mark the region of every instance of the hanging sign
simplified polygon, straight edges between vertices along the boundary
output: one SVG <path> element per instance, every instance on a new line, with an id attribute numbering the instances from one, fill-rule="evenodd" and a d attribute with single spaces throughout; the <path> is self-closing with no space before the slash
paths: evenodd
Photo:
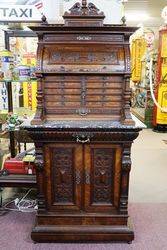
<path id="1" fill-rule="evenodd" d="M 39 10 L 38 6 L 32 5 L 18 5 L 0 4 L 0 21 L 6 21 L 10 22 L 15 21 L 29 21 L 27 22 L 36 21 L 40 21 L 41 19 L 41 13 Z"/>
<path id="2" fill-rule="evenodd" d="M 4 51 L 0 51 L 0 80 L 3 81 L 12 81 L 13 77 L 14 60 L 13 54 L 10 51 L 6 50 L 2 50 Z"/>
<path id="3" fill-rule="evenodd" d="M 0 82 L 0 108 L 1 112 L 3 110 L 8 110 L 8 95 L 6 86 L 5 82 Z"/>

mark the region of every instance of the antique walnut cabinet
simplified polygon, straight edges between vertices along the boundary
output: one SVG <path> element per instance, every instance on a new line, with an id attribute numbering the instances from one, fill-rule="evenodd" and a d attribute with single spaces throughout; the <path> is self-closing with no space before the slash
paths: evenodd
<path id="1" fill-rule="evenodd" d="M 83 1 L 81 3 L 76 3 L 69 11 L 64 14 L 64 25 L 49 25 L 43 17 L 43 23 L 37 27 L 30 28 L 37 33 L 39 39 L 37 55 L 38 66 L 36 74 L 38 78 L 38 91 L 37 95 L 38 105 L 36 114 L 30 125 L 25 126 L 34 141 L 36 149 L 36 158 L 35 162 L 37 171 L 38 197 L 38 211 L 35 224 L 31 235 L 33 240 L 39 242 L 71 242 L 99 241 L 103 242 L 112 241 L 124 241 L 131 242 L 135 236 L 129 224 L 128 213 L 128 198 L 129 174 L 131 167 L 130 151 L 132 142 L 138 135 L 140 128 L 135 126 L 130 114 L 130 104 L 131 91 L 129 86 L 130 70 L 129 36 L 137 29 L 119 25 L 103 25 L 104 15 L 94 4 Z"/>

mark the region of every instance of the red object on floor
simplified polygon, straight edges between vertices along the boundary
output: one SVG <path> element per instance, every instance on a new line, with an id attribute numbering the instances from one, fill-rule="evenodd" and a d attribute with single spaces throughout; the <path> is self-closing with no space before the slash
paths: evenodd
<path id="1" fill-rule="evenodd" d="M 35 168 L 33 164 L 33 163 L 24 162 L 20 159 L 14 158 L 11 158 L 7 159 L 4 163 L 3 170 L 7 170 L 9 173 L 10 174 L 35 174 Z"/>

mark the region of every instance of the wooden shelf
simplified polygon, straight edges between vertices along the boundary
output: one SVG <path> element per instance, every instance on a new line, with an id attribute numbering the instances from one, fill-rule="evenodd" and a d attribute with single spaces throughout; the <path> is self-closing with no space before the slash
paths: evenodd
<path id="1" fill-rule="evenodd" d="M 12 175 L 2 176 L 0 178 L 0 187 L 36 187 L 36 176 L 34 175 L 18 175 L 10 174 Z"/>

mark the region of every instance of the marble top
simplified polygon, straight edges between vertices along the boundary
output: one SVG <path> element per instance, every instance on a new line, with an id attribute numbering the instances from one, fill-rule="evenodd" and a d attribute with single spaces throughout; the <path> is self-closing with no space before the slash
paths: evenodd
<path id="1" fill-rule="evenodd" d="M 32 125 L 30 124 L 31 120 L 28 120 L 23 123 L 20 127 L 26 129 L 30 129 L 28 128 L 34 129 L 38 128 L 45 129 L 60 129 L 58 130 L 65 129 L 89 129 L 142 129 L 147 127 L 139 120 L 134 116 L 132 115 L 133 120 L 135 121 L 135 125 L 125 125 L 119 122 L 120 121 L 101 120 L 65 120 L 47 121 L 45 122 L 41 125 Z"/>

